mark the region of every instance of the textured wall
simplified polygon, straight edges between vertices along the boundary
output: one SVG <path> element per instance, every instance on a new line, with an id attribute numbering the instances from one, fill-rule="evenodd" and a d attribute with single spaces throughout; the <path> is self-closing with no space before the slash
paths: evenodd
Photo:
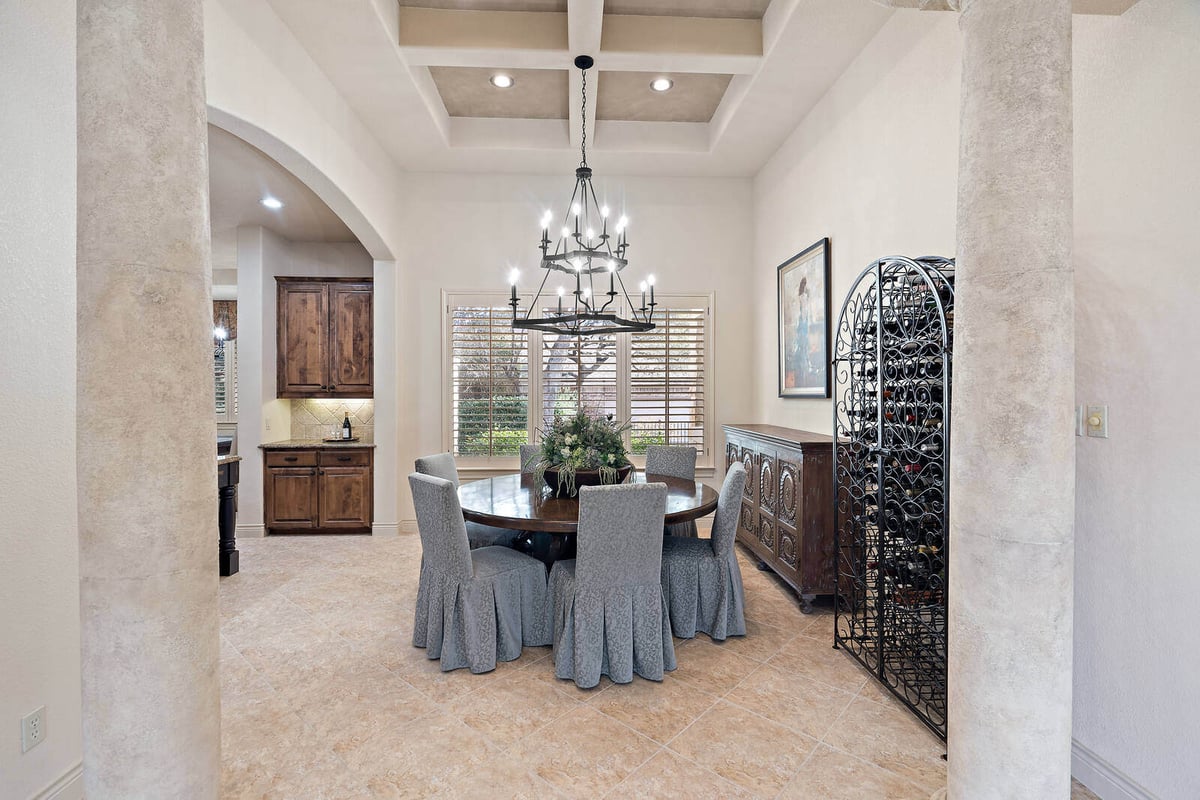
<path id="1" fill-rule="evenodd" d="M 507 293 L 507 268 L 518 266 L 526 288 L 534 278 L 538 219 L 547 207 L 559 214 L 570 199 L 571 181 L 563 176 L 413 174 L 405 179 L 404 249 L 399 260 L 397 335 L 402 343 L 399 367 L 399 472 L 406 475 L 416 457 L 445 450 L 441 290 Z M 744 179 L 680 179 L 609 176 L 597 171 L 596 193 L 617 208 L 625 206 L 629 219 L 631 290 L 646 274 L 656 274 L 660 293 L 714 292 L 716 448 L 721 449 L 720 423 L 746 422 L 751 414 L 750 305 L 750 255 L 751 229 L 749 181 Z M 408 486 L 399 487 L 401 520 L 414 520 Z"/>
<path id="2" fill-rule="evenodd" d="M 1077 439 L 1076 584 L 1073 736 L 1107 763 L 1161 798 L 1191 797 L 1200 779 L 1186 735 L 1200 706 L 1200 684 L 1183 665 L 1200 658 L 1200 636 L 1181 593 L 1194 583 L 1189 571 L 1200 559 L 1191 433 L 1186 422 L 1200 379 L 1191 367 L 1200 348 L 1194 277 L 1200 246 L 1192 232 L 1200 205 L 1200 157 L 1192 140 L 1200 126 L 1200 61 L 1193 43 L 1200 39 L 1200 5 L 1190 0 L 1142 0 L 1121 17 L 1074 17 L 1075 148 L 1076 401 L 1109 404 L 1110 439 Z M 756 398 L 758 420 L 829 432 L 832 423 L 829 402 L 775 397 L 774 266 L 821 236 L 832 236 L 835 305 L 867 262 L 885 253 L 952 253 L 955 247 L 960 45 L 956 15 L 897 13 L 755 179 Z"/>
<path id="3" fill-rule="evenodd" d="M 1200 240 L 1195 233 L 1200 214 L 1200 53 L 1200 4 L 1192 0 L 1142 0 L 1121 18 L 1076 17 L 1076 153 L 1077 401 L 1109 404 L 1110 439 L 1077 439 L 1075 674 L 1075 740 L 1163 799 L 1197 797 L 1200 785 L 1194 732 L 1200 703 L 1200 679 L 1192 665 L 1200 658 L 1200 630 L 1194 620 L 1195 565 L 1200 562 L 1200 497 L 1195 453 L 1200 440 L 1190 423 L 1200 388 L 1200 316 L 1196 312 Z"/>
<path id="4" fill-rule="evenodd" d="M 39 3 L 3 3 L 0 27 L 0 182 L 0 267 L 7 284 L 0 296 L 0 396 L 12 415 L 6 426 L 5 458 L 0 463 L 0 679 L 0 796 L 26 799 L 71 773 L 75 778 L 62 800 L 80 797 L 80 646 L 75 451 L 75 2 L 47 0 Z M 47 708 L 48 738 L 29 753 L 21 754 L 17 720 L 42 704 Z M 17 423 L 35 435 L 17 435 Z"/>

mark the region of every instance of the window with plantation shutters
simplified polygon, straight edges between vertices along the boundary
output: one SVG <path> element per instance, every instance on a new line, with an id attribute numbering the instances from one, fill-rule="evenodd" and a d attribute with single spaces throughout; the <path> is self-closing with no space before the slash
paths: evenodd
<path id="1" fill-rule="evenodd" d="M 541 418 L 539 426 L 557 415 L 571 415 L 583 410 L 593 415 L 608 414 L 618 415 L 618 351 L 616 337 L 612 335 L 602 336 L 578 337 L 541 334 L 542 359 Z"/>
<path id="2" fill-rule="evenodd" d="M 706 443 L 707 303 L 696 307 L 673 307 L 657 310 L 655 330 L 630 337 L 629 380 L 629 413 L 631 453 L 644 456 L 648 445 L 690 446 L 703 452 Z"/>
<path id="3" fill-rule="evenodd" d="M 477 303 L 449 306 L 449 332 L 451 383 L 450 387 L 452 452 L 457 456 L 491 458 L 519 455 L 519 445 L 528 441 L 529 369 L 528 336 L 522 331 L 514 331 L 511 326 L 511 310 L 503 305 Z"/>
<path id="4" fill-rule="evenodd" d="M 213 360 L 215 395 L 215 409 L 218 422 L 237 422 L 236 340 L 225 340 L 214 343 L 214 356 Z"/>
<path id="5" fill-rule="evenodd" d="M 518 466 L 519 445 L 536 440 L 537 430 L 556 414 L 573 414 L 582 409 L 591 414 L 612 414 L 617 421 L 631 423 L 626 442 L 637 465 L 651 443 L 695 447 L 701 455 L 697 465 L 712 468 L 712 295 L 659 295 L 654 331 L 639 334 L 575 337 L 511 329 L 512 311 L 503 295 L 445 293 L 445 445 L 459 460 L 460 468 L 509 469 Z M 522 308 L 533 298 L 522 297 Z"/>

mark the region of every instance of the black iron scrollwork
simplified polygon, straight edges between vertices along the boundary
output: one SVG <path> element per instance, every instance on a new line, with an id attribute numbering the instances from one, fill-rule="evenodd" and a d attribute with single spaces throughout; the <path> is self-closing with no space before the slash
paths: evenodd
<path id="1" fill-rule="evenodd" d="M 834 390 L 836 542 L 838 563 L 835 646 L 843 647 L 942 738 L 946 737 L 946 704 L 948 516 L 948 478 L 954 299 L 954 262 L 948 259 L 891 257 L 878 260 L 860 274 L 845 301 L 835 331 L 833 354 Z"/>

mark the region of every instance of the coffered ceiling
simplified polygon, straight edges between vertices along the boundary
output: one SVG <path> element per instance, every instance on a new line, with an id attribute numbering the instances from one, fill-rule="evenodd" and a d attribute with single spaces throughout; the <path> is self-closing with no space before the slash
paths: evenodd
<path id="1" fill-rule="evenodd" d="M 894 12 L 867 0 L 246 0 L 268 4 L 402 169 L 428 171 L 557 172 L 576 166 L 583 132 L 580 104 L 581 78 L 572 61 L 580 53 L 594 57 L 596 66 L 589 73 L 588 154 L 598 174 L 753 175 Z M 511 89 L 494 88 L 489 79 L 500 71 L 515 79 Z M 669 92 L 653 93 L 649 82 L 660 76 L 675 82 Z"/>
<path id="2" fill-rule="evenodd" d="M 597 170 L 611 174 L 754 175 L 894 13 L 870 0 L 246 0 L 268 3 L 402 169 L 431 171 L 558 172 L 577 164 L 584 125 L 580 110 L 581 77 L 572 64 L 576 55 L 592 55 L 596 67 L 588 72 L 589 108 L 586 123 L 589 159 Z M 661 76 L 674 81 L 668 92 L 652 92 L 650 82 Z M 496 88 L 490 80 L 499 73 L 514 79 L 511 88 Z M 1132 0 L 1076 0 L 1082 4 L 1127 4 Z"/>

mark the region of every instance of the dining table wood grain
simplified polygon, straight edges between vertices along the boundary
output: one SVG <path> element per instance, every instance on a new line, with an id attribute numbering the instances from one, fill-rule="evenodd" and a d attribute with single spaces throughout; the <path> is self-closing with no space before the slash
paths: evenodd
<path id="1" fill-rule="evenodd" d="M 573 534 L 577 532 L 579 505 L 576 497 L 555 497 L 543 480 L 530 473 L 513 473 L 462 483 L 457 491 L 465 520 L 501 528 L 557 534 Z M 715 490 L 702 482 L 635 471 L 626 483 L 664 483 L 668 490 L 665 519 L 667 525 L 691 521 L 712 513 L 717 507 L 718 495 Z"/>

